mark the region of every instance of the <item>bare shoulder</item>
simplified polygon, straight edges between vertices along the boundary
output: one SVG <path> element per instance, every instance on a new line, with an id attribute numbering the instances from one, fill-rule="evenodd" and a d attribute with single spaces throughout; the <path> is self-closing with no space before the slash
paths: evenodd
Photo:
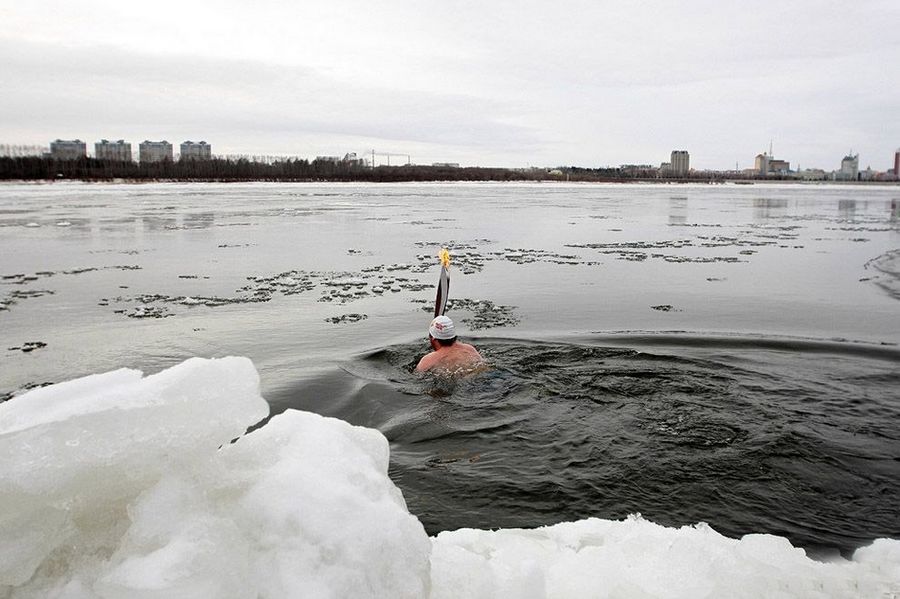
<path id="1" fill-rule="evenodd" d="M 469 344 L 464 343 L 460 342 L 457 342 L 462 350 L 474 356 L 481 358 L 480 354 L 475 347 Z"/>
<path id="2" fill-rule="evenodd" d="M 430 369 L 436 364 L 438 360 L 438 356 L 436 352 L 432 352 L 422 357 L 416 367 L 416 371 L 425 371 Z"/>

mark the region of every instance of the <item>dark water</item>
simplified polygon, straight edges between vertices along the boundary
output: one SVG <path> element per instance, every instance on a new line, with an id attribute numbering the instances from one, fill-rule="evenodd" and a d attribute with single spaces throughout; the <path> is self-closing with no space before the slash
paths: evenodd
<path id="1" fill-rule="evenodd" d="M 270 397 L 275 412 L 290 407 L 308 409 L 381 430 L 391 442 L 391 476 L 430 534 L 462 527 L 530 527 L 589 517 L 620 518 L 635 512 L 667 526 L 705 521 L 730 537 L 762 532 L 781 535 L 815 553 L 848 552 L 881 536 L 900 537 L 900 352 L 896 347 L 793 339 L 646 335 L 583 339 L 576 343 L 483 339 L 476 342 L 494 369 L 453 384 L 410 374 L 423 348 L 410 345 L 394 346 L 362 357 L 278 397 Z"/>

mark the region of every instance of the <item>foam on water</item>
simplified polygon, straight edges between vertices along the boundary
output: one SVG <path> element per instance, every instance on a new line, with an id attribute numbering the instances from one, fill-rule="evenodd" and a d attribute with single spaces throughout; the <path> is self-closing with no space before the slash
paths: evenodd
<path id="1" fill-rule="evenodd" d="M 900 590 L 900 541 L 882 539 L 856 551 L 852 559 L 817 563 L 780 536 L 749 535 L 739 540 L 726 538 L 705 525 L 670 529 L 634 516 L 623 521 L 590 519 L 531 530 L 457 530 L 429 538 L 388 476 L 389 445 L 380 432 L 298 410 L 288 410 L 247 435 L 243 432 L 269 414 L 254 366 L 245 358 L 194 359 L 150 377 L 129 369 L 88 377 L 23 394 L 0 405 L 0 596 L 80 598 L 233 597 L 639 597 L 876 596 Z"/>

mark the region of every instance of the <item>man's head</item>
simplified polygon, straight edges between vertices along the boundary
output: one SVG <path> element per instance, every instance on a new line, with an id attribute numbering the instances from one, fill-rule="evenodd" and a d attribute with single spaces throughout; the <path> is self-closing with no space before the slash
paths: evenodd
<path id="1" fill-rule="evenodd" d="M 433 319 L 429 328 L 429 334 L 432 340 L 436 341 L 440 346 L 451 346 L 457 339 L 453 322 L 449 317 L 441 315 Z"/>

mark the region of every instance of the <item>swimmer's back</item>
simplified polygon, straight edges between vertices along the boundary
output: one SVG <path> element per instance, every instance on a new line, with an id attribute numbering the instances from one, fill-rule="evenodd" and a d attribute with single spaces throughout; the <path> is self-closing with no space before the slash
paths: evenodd
<path id="1" fill-rule="evenodd" d="M 434 372 L 439 371 L 452 373 L 457 372 L 467 372 L 474 371 L 485 365 L 484 360 L 478 351 L 471 345 L 457 341 L 451 346 L 443 347 L 424 356 L 415 369 L 419 372 Z"/>

